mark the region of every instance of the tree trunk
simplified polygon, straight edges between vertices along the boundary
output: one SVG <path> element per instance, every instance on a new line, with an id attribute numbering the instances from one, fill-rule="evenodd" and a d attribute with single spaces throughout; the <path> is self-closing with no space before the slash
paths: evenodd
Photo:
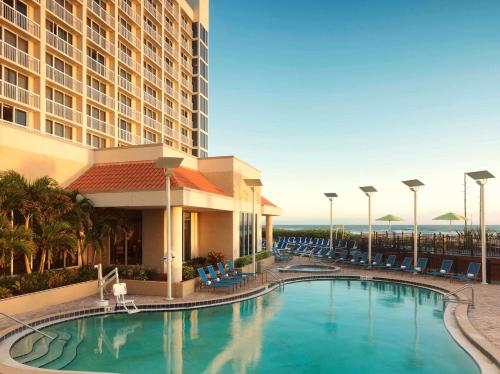
<path id="1" fill-rule="evenodd" d="M 81 267 L 83 264 L 83 249 L 82 240 L 80 237 L 78 240 L 77 250 L 78 254 L 78 267 Z"/>
<path id="2" fill-rule="evenodd" d="M 63 268 L 66 269 L 67 256 L 67 252 L 65 251 L 64 250 L 63 257 Z"/>
<path id="3" fill-rule="evenodd" d="M 45 265 L 46 257 L 46 250 L 44 249 L 42 249 L 42 252 L 40 262 L 40 263 L 38 272 L 43 274 Z"/>
<path id="4" fill-rule="evenodd" d="M 10 263 L 10 275 L 12 276 L 14 273 L 14 252 L 15 251 L 11 250 Z M 14 212 L 12 209 L 10 212 L 10 230 L 13 231 L 14 227 Z"/>
<path id="5" fill-rule="evenodd" d="M 30 255 L 31 259 L 30 260 L 26 254 L 24 254 L 24 259 L 26 272 L 27 274 L 31 274 L 32 272 L 33 254 Z M 29 228 L 30 222 L 30 216 L 25 216 L 25 227 L 28 231 Z"/>

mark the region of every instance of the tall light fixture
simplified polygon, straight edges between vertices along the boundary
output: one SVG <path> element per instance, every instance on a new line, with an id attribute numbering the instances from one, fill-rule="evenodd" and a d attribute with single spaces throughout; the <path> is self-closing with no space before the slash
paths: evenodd
<path id="1" fill-rule="evenodd" d="M 372 234 L 371 213 L 371 198 L 373 193 L 378 191 L 372 186 L 365 186 L 363 187 L 359 187 L 365 194 L 368 198 L 368 263 L 371 268 L 372 260 L 371 262 L 372 256 Z"/>
<path id="2" fill-rule="evenodd" d="M 256 187 L 260 187 L 263 185 L 260 179 L 244 179 L 247 186 L 251 188 L 252 192 L 252 265 L 253 263 L 252 272 L 256 275 L 256 218 L 255 201 L 255 197 Z"/>
<path id="3" fill-rule="evenodd" d="M 417 179 L 409 180 L 401 182 L 409 187 L 414 194 L 414 250 L 414 267 L 417 267 L 418 257 L 418 235 L 417 212 L 417 192 L 420 187 L 425 185 Z"/>
<path id="4" fill-rule="evenodd" d="M 173 300 L 172 293 L 172 262 L 173 258 L 172 253 L 172 241 L 171 234 L 172 232 L 171 215 L 170 181 L 173 169 L 178 168 L 181 164 L 184 158 L 174 157 L 159 157 L 154 163 L 154 167 L 163 169 L 165 177 L 166 201 L 166 219 L 167 231 L 166 250 L 167 254 L 166 258 L 167 264 L 167 295 L 166 300 Z"/>
<path id="5" fill-rule="evenodd" d="M 325 196 L 329 199 L 330 203 L 330 238 L 329 243 L 330 255 L 333 248 L 333 198 L 334 198 L 338 197 L 337 193 L 324 193 Z"/>
<path id="6" fill-rule="evenodd" d="M 481 266 L 482 270 L 482 284 L 487 284 L 487 277 L 486 264 L 487 260 L 486 245 L 486 235 L 485 212 L 485 204 L 484 187 L 488 179 L 495 178 L 490 172 L 485 170 L 483 171 L 470 172 L 465 173 L 474 180 L 480 187 L 480 221 L 481 243 L 481 252 L 482 262 Z"/>

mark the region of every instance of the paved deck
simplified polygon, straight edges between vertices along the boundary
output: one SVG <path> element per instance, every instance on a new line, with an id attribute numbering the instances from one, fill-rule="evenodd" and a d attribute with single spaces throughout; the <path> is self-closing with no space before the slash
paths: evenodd
<path id="1" fill-rule="evenodd" d="M 469 309 L 469 319 L 475 329 L 492 343 L 495 348 L 500 349 L 500 285 L 485 285 L 474 283 L 475 299 L 475 306 Z M 432 277 L 390 271 L 368 270 L 360 269 L 356 267 L 340 265 L 341 271 L 334 275 L 380 277 L 403 281 L 417 282 L 421 284 L 442 288 L 451 291 L 461 286 L 462 284 Z M 51 314 L 95 307 L 96 297 L 88 297 L 79 300 L 17 315 L 22 320 L 27 321 L 40 318 Z M 198 291 L 183 299 L 175 299 L 173 303 L 210 300 L 228 296 L 226 292 Z M 129 296 L 135 299 L 136 304 L 164 304 L 169 303 L 161 297 L 134 295 Z M 230 295 L 233 296 L 239 293 L 245 293 L 263 286 L 266 282 L 266 278 L 259 275 L 256 281 Z M 311 260 L 304 258 L 295 258 L 291 261 L 286 263 L 275 263 L 272 268 L 276 269 L 291 264 L 311 264 Z M 281 278 L 293 278 L 311 275 L 296 273 L 280 273 Z M 0 331 L 12 327 L 12 323 L 5 319 L 0 319 Z M 469 297 L 470 291 L 464 293 L 462 297 Z M 268 276 L 269 283 L 273 281 L 272 277 Z"/>

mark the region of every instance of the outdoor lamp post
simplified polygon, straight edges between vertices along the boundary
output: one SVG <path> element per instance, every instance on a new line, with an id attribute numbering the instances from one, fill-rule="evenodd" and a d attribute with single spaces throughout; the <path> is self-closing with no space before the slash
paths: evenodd
<path id="1" fill-rule="evenodd" d="M 260 187 L 263 185 L 260 179 L 244 179 L 246 185 L 251 188 L 252 192 L 252 268 L 252 272 L 256 275 L 256 224 L 255 195 L 255 191 L 256 193 L 255 187 Z"/>
<path id="2" fill-rule="evenodd" d="M 166 208 L 167 232 L 166 248 L 167 256 L 166 254 L 167 268 L 167 295 L 166 300 L 173 300 L 172 293 L 172 262 L 173 258 L 172 253 L 172 241 L 171 234 L 172 230 L 171 217 L 171 209 L 170 186 L 170 178 L 172 174 L 172 170 L 179 167 L 183 160 L 183 158 L 175 157 L 159 157 L 154 163 L 154 167 L 163 169 L 165 177 L 166 201 L 165 210 Z"/>
<path id="3" fill-rule="evenodd" d="M 482 259 L 481 263 L 482 273 L 482 284 L 487 284 L 486 275 L 487 277 L 486 266 L 487 255 L 486 250 L 486 235 L 485 212 L 485 205 L 484 186 L 488 179 L 495 178 L 490 172 L 485 170 L 483 171 L 471 172 L 465 173 L 470 177 L 480 186 L 480 221 L 481 243 L 481 255 Z"/>
<path id="4" fill-rule="evenodd" d="M 338 197 L 337 193 L 324 193 L 325 196 L 329 199 L 330 203 L 330 237 L 329 241 L 330 255 L 333 248 L 333 198 L 334 198 Z"/>
<path id="5" fill-rule="evenodd" d="M 371 262 L 372 257 L 371 252 L 372 254 L 372 235 L 371 214 L 371 198 L 373 193 L 378 191 L 372 186 L 367 186 L 363 187 L 359 187 L 365 194 L 368 198 L 368 263 L 371 268 L 372 260 Z"/>
<path id="6" fill-rule="evenodd" d="M 409 180 L 401 182 L 409 187 L 414 194 L 414 267 L 417 267 L 418 257 L 418 235 L 417 212 L 417 192 L 420 187 L 425 185 L 417 179 Z"/>

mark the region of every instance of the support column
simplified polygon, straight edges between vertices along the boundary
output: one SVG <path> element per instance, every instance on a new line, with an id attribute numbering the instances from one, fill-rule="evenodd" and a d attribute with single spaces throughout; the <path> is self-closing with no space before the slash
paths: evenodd
<path id="1" fill-rule="evenodd" d="M 172 282 L 174 283 L 182 281 L 182 268 L 183 246 L 183 212 L 182 207 L 171 207 L 172 231 L 172 253 L 173 257 L 172 266 Z"/>
<path id="2" fill-rule="evenodd" d="M 266 216 L 266 250 L 269 251 L 272 249 L 273 239 L 273 227 L 272 216 L 268 216 L 270 215 Z"/>

